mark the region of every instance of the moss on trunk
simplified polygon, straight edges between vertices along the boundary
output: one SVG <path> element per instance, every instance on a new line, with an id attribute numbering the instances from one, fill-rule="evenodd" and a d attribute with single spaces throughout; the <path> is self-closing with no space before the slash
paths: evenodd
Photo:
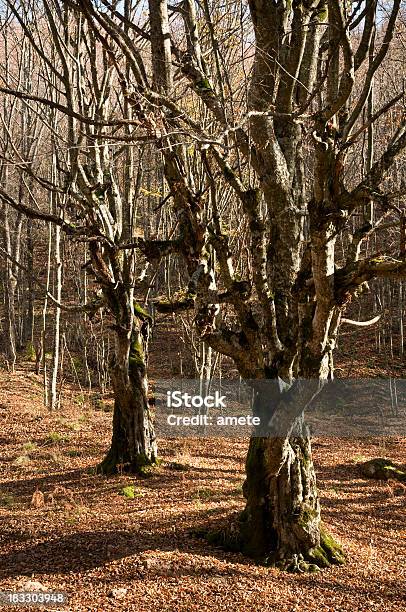
<path id="1" fill-rule="evenodd" d="M 240 551 L 262 563 L 275 566 L 288 571 L 313 572 L 331 565 L 344 563 L 345 557 L 340 545 L 329 535 L 321 523 L 315 473 L 311 455 L 310 441 L 308 437 L 296 437 L 285 441 L 265 438 L 252 438 L 250 444 L 246 465 L 247 478 L 244 484 L 244 494 L 247 500 L 245 510 L 223 531 L 210 534 L 208 540 L 234 551 Z"/>
<path id="2" fill-rule="evenodd" d="M 139 333 L 134 333 L 130 340 L 124 335 L 119 336 L 115 362 L 112 367 L 112 379 L 115 399 L 113 421 L 113 433 L 111 446 L 105 458 L 98 467 L 98 471 L 105 474 L 111 474 L 125 472 L 142 474 L 146 467 L 156 464 L 157 458 L 157 448 L 152 420 L 148 405 L 147 390 L 148 386 L 142 341 Z"/>

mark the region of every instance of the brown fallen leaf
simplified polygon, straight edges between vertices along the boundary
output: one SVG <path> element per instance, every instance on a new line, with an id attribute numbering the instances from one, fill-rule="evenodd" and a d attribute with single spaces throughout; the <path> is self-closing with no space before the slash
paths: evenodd
<path id="1" fill-rule="evenodd" d="M 109 597 L 117 599 L 121 599 L 125 597 L 128 591 L 128 589 L 126 588 L 115 588 L 109 593 Z"/>
<path id="2" fill-rule="evenodd" d="M 33 494 L 31 501 L 31 506 L 38 508 L 42 507 L 45 505 L 45 501 L 44 494 L 37 488 Z"/>
<path id="3" fill-rule="evenodd" d="M 406 485 L 398 481 L 391 479 L 390 478 L 387 482 L 387 486 L 392 497 L 400 495 L 406 495 Z"/>
<path id="4" fill-rule="evenodd" d="M 46 591 L 47 589 L 43 584 L 37 581 L 29 580 L 22 583 L 21 587 L 23 591 L 27 591 L 32 592 L 32 591 L 36 592 L 41 591 Z"/>

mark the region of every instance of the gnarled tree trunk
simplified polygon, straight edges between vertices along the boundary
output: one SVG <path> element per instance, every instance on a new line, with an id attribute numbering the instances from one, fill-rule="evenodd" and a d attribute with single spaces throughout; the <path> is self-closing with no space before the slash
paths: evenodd
<path id="1" fill-rule="evenodd" d="M 147 393 L 148 385 L 141 333 L 135 330 L 129 338 L 127 333 L 117 331 L 117 349 L 112 365 L 111 372 L 114 394 L 113 432 L 111 446 L 107 455 L 99 467 L 100 471 L 106 474 L 110 474 L 123 471 L 136 473 L 141 471 L 145 466 L 154 464 L 157 457 L 157 446 L 148 401 Z"/>
<path id="2" fill-rule="evenodd" d="M 310 439 L 305 424 L 301 436 L 294 436 L 282 441 L 269 438 L 251 438 L 246 464 L 246 480 L 244 484 L 244 494 L 246 498 L 246 507 L 239 519 L 240 549 L 249 556 L 294 571 L 307 571 L 344 562 L 344 556 L 340 547 L 327 533 L 321 524 L 320 509 L 316 483 L 316 475 L 312 459 Z"/>
<path id="3" fill-rule="evenodd" d="M 344 555 L 340 547 L 322 526 L 314 465 L 312 458 L 310 436 L 304 420 L 303 407 L 323 386 L 315 380 L 298 383 L 296 390 L 292 388 L 292 394 L 280 390 L 278 381 L 266 380 L 261 392 L 256 391 L 253 413 L 261 419 L 261 425 L 255 429 L 251 438 L 246 461 L 246 478 L 243 489 L 246 505 L 238 519 L 238 523 L 223 535 L 226 543 L 255 559 L 294 571 L 314 571 L 318 568 L 344 562 Z"/>
<path id="4" fill-rule="evenodd" d="M 105 273 L 106 279 L 103 283 L 103 295 L 116 324 L 111 326 L 115 333 L 115 351 L 111 365 L 111 375 L 114 393 L 113 433 L 110 449 L 98 469 L 103 473 L 108 474 L 125 471 L 135 473 L 140 472 L 145 466 L 155 464 L 157 456 L 157 448 L 154 430 L 148 403 L 148 386 L 146 360 L 149 326 L 151 321 L 149 315 L 135 302 L 133 290 L 128 280 L 124 282 L 120 279 L 116 284 L 112 284 Z M 105 266 L 101 249 L 92 244 L 91 250 L 94 261 L 100 275 Z M 106 248 L 103 256 L 109 255 L 113 265 L 116 261 L 114 255 Z"/>

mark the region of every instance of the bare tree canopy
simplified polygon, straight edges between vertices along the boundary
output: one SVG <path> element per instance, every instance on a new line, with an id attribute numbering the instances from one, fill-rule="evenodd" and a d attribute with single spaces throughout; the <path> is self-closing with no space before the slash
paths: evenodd
<path id="1" fill-rule="evenodd" d="M 301 412 L 334 373 L 333 357 L 341 324 L 373 325 L 379 316 L 360 322 L 344 316 L 347 307 L 375 278 L 406 278 L 404 150 L 406 146 L 404 80 L 397 66 L 404 66 L 406 8 L 402 0 L 361 2 L 254 0 L 218 3 L 213 0 L 184 0 L 170 4 L 165 0 L 114 3 L 85 0 L 2 1 L 2 24 L 13 42 L 7 66 L 1 66 L 0 89 L 5 107 L 0 158 L 4 168 L 10 163 L 23 182 L 30 181 L 32 199 L 21 198 L 10 180 L 1 179 L 0 198 L 7 210 L 49 223 L 88 248 L 90 272 L 100 293 L 92 303 L 109 309 L 117 342 L 112 370 L 115 400 L 112 447 L 101 468 L 108 473 L 122 465 L 133 471 L 156 460 L 156 447 L 147 398 L 148 303 L 162 313 L 193 312 L 193 330 L 211 351 L 231 358 L 240 376 L 251 381 L 255 396 L 254 412 L 269 429 L 255 431 L 248 452 L 244 490 L 246 507 L 233 529 L 220 540 L 257 559 L 269 559 L 283 568 L 305 571 L 345 561 L 343 551 L 322 528 L 309 433 Z M 41 133 L 41 160 L 33 150 L 22 149 L 12 117 L 16 105 L 32 115 Z M 178 261 L 178 276 L 165 300 L 161 286 L 152 300 L 149 291 L 167 261 Z M 157 205 L 140 215 L 141 177 L 148 169 L 159 188 Z M 30 78 L 22 78 L 21 53 L 27 47 L 35 58 Z M 378 248 L 373 250 L 377 233 L 389 232 Z M 141 216 L 154 231 L 140 233 Z M 284 380 L 289 390 L 281 391 L 278 379 Z M 263 380 L 275 383 L 263 391 Z"/>

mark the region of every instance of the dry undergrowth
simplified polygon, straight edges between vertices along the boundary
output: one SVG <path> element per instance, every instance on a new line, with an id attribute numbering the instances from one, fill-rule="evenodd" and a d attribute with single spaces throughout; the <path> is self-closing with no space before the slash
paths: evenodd
<path id="1" fill-rule="evenodd" d="M 335 611 L 405 610 L 406 552 L 405 495 L 403 489 L 390 482 L 368 481 L 361 478 L 356 463 L 377 456 L 388 456 L 401 465 L 406 461 L 406 440 L 316 440 L 314 447 L 325 522 L 332 533 L 341 541 L 349 555 L 349 565 L 312 575 L 290 575 L 255 565 L 240 555 L 223 553 L 192 534 L 200 528 L 223 522 L 243 505 L 241 485 L 246 444 L 244 440 L 165 441 L 159 446 L 164 462 L 151 478 L 139 480 L 124 475 L 109 479 L 95 475 L 92 469 L 108 446 L 111 414 L 67 399 L 62 413 L 50 415 L 41 407 L 41 386 L 34 375 L 22 371 L 12 375 L 0 373 L 0 432 L 1 452 L 0 475 L 0 590 L 21 588 L 28 580 L 50 589 L 68 592 L 69 610 L 99 612 L 114 610 L 141 612 L 186 611 Z M 122 493 L 128 486 L 133 495 Z"/>

